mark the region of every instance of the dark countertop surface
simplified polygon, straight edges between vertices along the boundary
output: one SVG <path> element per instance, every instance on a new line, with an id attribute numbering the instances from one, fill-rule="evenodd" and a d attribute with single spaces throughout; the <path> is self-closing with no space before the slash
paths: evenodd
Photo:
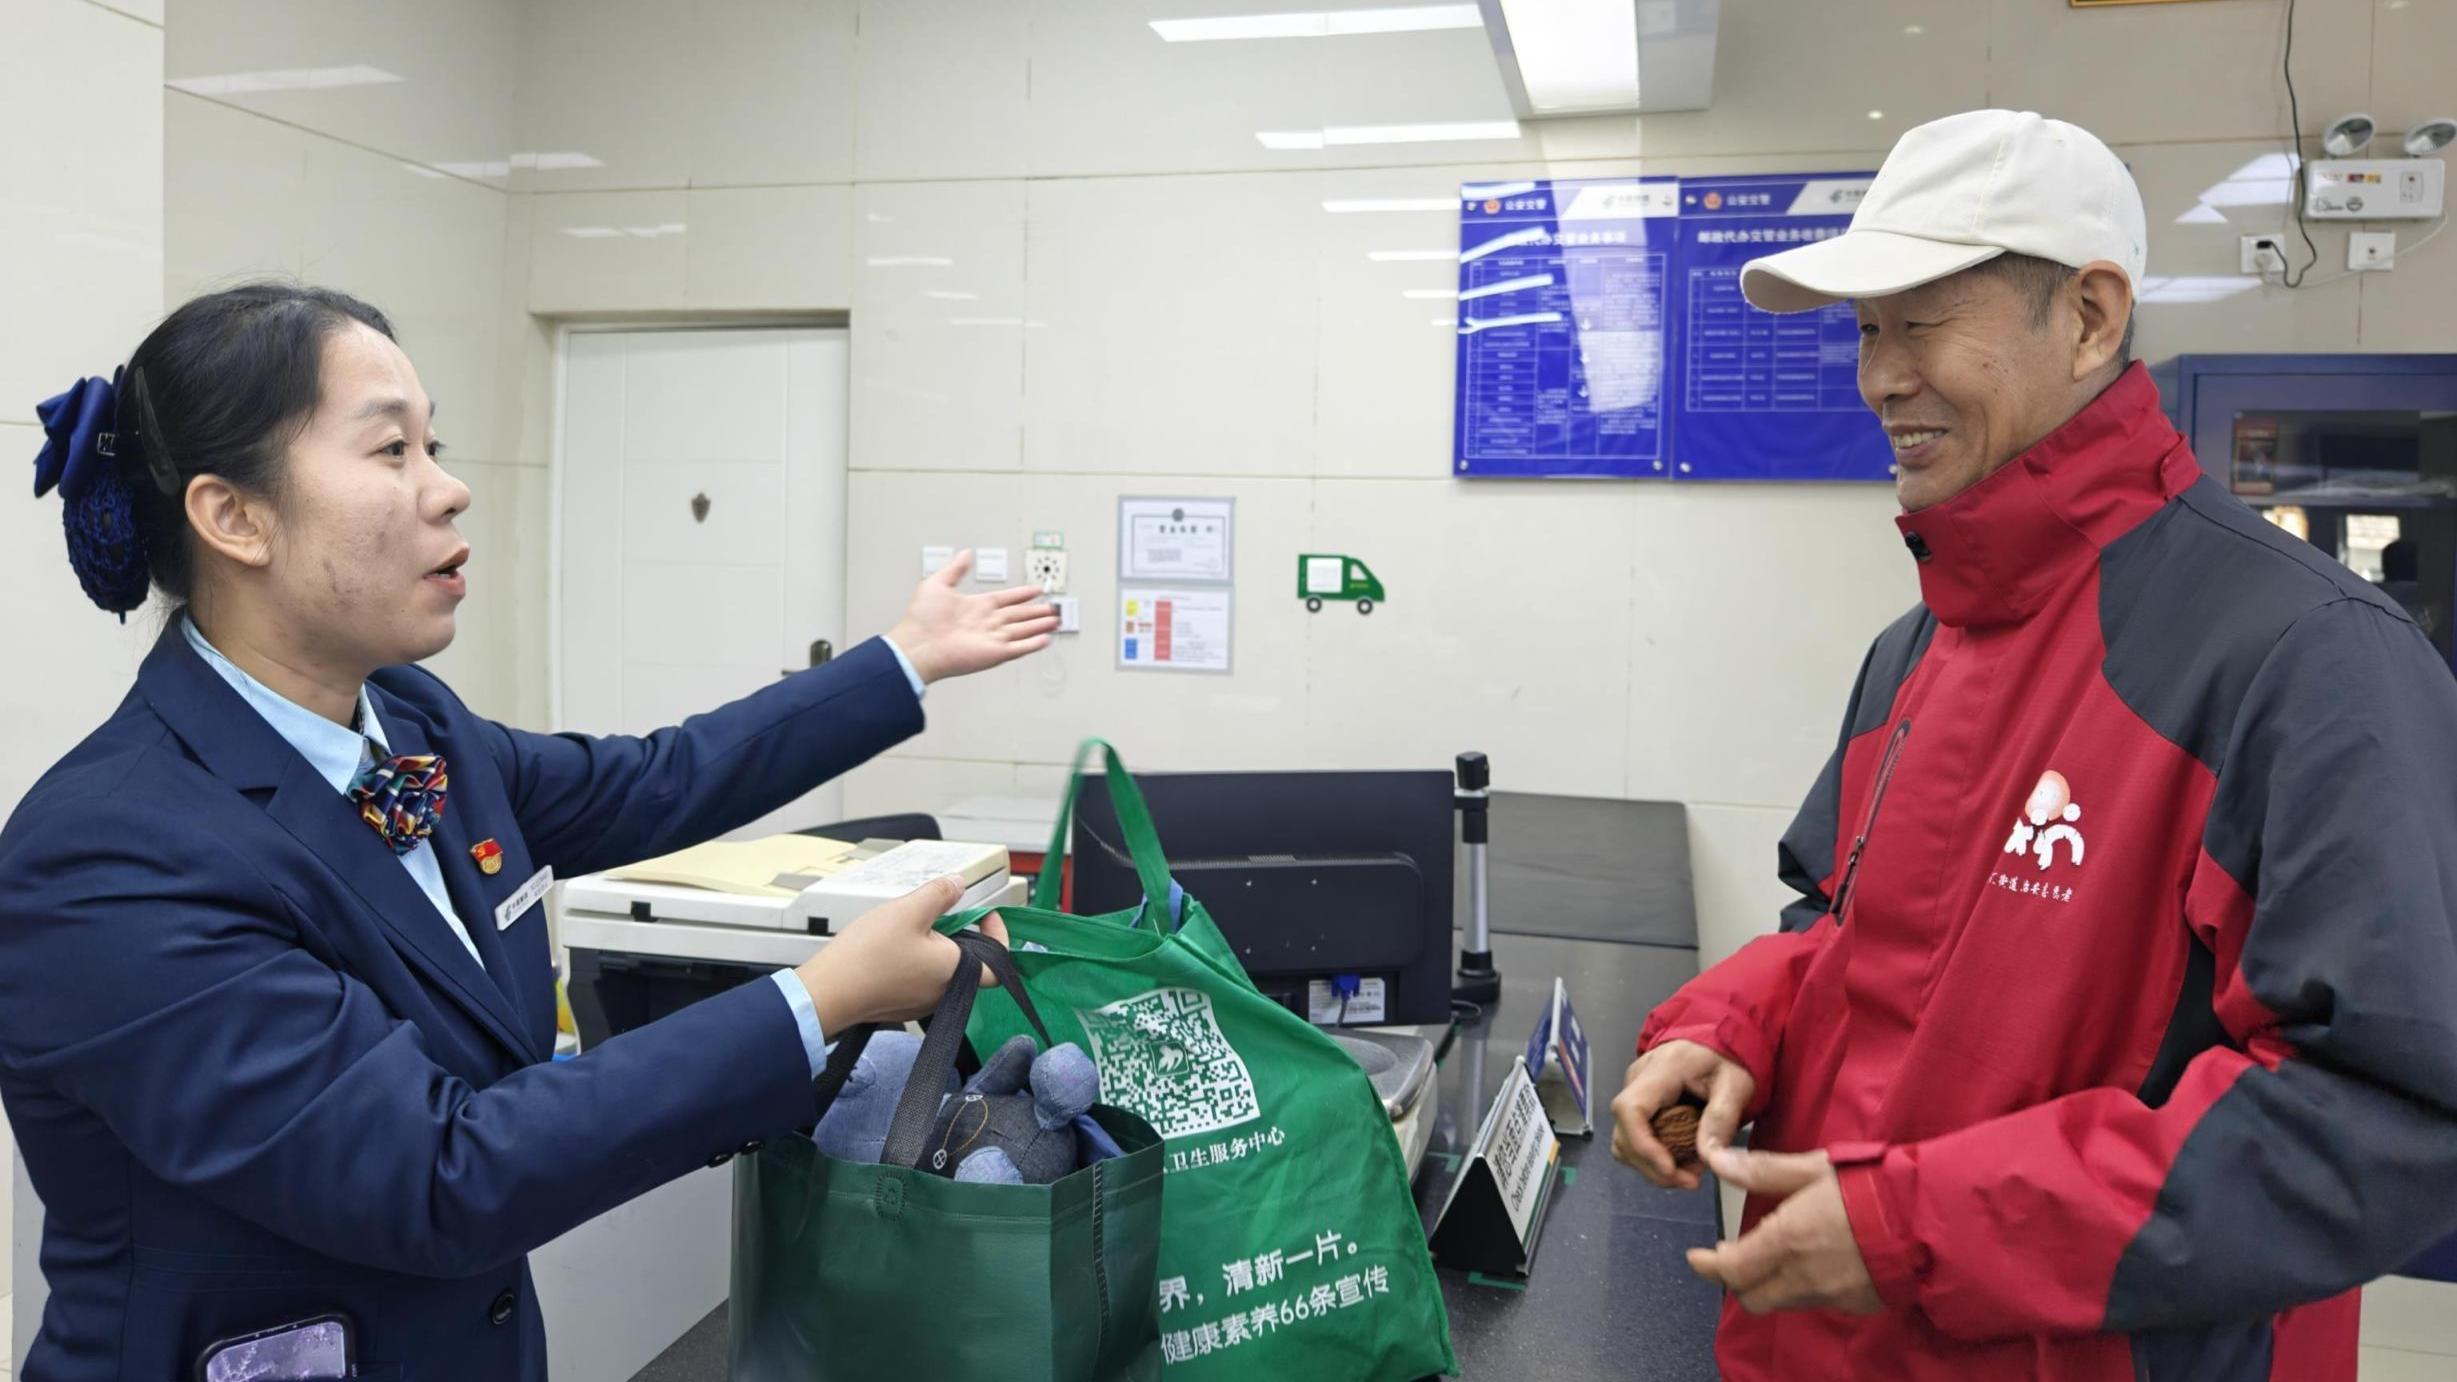
<path id="1" fill-rule="evenodd" d="M 1463 1023 L 1440 1068 L 1440 1112 L 1416 1191 L 1430 1226 L 1456 1174 L 1457 1155 L 1473 1140 L 1489 1100 L 1549 1004 L 1554 977 L 1562 977 L 1591 1041 L 1597 1136 L 1562 1139 L 1563 1182 L 1553 1200 L 1528 1282 L 1497 1283 L 1445 1268 L 1441 1273 L 1461 1378 L 1538 1382 L 1641 1378 L 1653 1382 L 1709 1382 L 1716 1376 L 1711 1347 L 1720 1294 L 1688 1272 L 1682 1253 L 1717 1237 L 1717 1208 L 1712 1188 L 1689 1194 L 1657 1189 L 1611 1160 L 1607 1109 L 1646 1013 L 1696 971 L 1693 949 L 1497 933 L 1492 942 L 1504 980 L 1502 998 L 1478 1020 Z M 721 1306 L 635 1377 L 634 1382 L 719 1382 L 727 1376 L 727 1311 Z"/>

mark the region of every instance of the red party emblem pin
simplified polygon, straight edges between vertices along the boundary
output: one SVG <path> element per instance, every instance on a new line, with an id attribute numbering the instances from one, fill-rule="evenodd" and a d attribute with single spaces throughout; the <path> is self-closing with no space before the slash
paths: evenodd
<path id="1" fill-rule="evenodd" d="M 497 841 L 490 838 L 471 847 L 471 854 L 484 874 L 490 876 L 499 873 L 502 867 L 502 849 Z"/>

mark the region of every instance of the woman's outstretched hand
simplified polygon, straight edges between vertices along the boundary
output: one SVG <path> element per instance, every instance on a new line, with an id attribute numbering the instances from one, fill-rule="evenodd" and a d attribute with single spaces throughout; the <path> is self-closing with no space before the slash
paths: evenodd
<path id="1" fill-rule="evenodd" d="M 887 636 L 903 652 L 925 684 L 990 670 L 1047 648 L 1060 618 L 1037 587 L 1025 586 L 978 594 L 966 594 L 960 588 L 973 566 L 973 553 L 966 549 L 945 568 L 920 583 L 903 619 Z"/>

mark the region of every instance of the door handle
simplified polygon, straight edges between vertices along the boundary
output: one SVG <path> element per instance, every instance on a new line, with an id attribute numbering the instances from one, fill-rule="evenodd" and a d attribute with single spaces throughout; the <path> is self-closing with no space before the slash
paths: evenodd
<path id="1" fill-rule="evenodd" d="M 815 668 L 825 665 L 833 659 L 835 651 L 831 642 L 823 638 L 810 642 L 808 667 Z M 786 669 L 780 672 L 780 677 L 789 677 L 796 674 L 796 669 Z"/>

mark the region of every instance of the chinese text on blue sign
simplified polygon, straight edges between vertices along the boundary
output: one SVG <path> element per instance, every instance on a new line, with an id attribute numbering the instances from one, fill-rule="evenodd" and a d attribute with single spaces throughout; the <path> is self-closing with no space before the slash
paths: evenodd
<path id="1" fill-rule="evenodd" d="M 1634 476 L 1705 479 L 1884 480 L 1891 476 L 1891 449 L 1856 392 L 1857 325 L 1848 304 L 1786 318 L 1759 312 L 1742 300 L 1738 274 L 1749 260 L 1840 234 L 1867 187 L 1866 175 L 1536 182 L 1463 188 L 1454 463 L 1459 476 Z"/>

